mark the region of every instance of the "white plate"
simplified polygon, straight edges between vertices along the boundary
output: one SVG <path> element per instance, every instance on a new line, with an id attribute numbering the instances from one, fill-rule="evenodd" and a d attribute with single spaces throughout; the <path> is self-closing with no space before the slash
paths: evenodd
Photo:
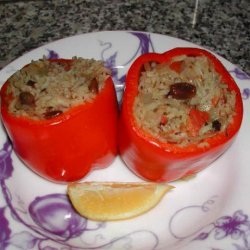
<path id="1" fill-rule="evenodd" d="M 0 249 L 41 249 L 45 250 L 64 249 L 141 249 L 145 250 L 152 249 L 222 249 L 226 250 L 235 249 L 250 249 L 250 200 L 249 196 L 250 184 L 249 152 L 250 142 L 250 129 L 248 117 L 250 109 L 250 78 L 225 59 L 218 57 L 230 72 L 237 82 L 241 90 L 244 104 L 244 118 L 242 127 L 236 140 L 231 148 L 208 168 L 200 173 L 194 178 L 186 182 L 180 181 L 173 183 L 177 187 L 165 196 L 160 204 L 148 213 L 133 219 L 123 221 L 99 223 L 84 219 L 76 214 L 72 209 L 65 195 L 66 185 L 55 184 L 40 178 L 23 165 L 12 150 L 3 128 L 0 127 Z M 110 31 L 86 34 L 71 37 L 54 42 L 34 50 L 22 56 L 4 68 L 0 73 L 0 85 L 4 82 L 10 75 L 33 59 L 56 56 L 68 58 L 78 56 L 103 60 L 112 68 L 119 99 L 121 95 L 125 75 L 132 61 L 141 54 L 152 51 L 162 52 L 178 46 L 198 47 L 192 43 L 162 35 L 137 32 Z M 108 181 L 141 181 L 129 171 L 118 158 L 109 168 L 92 172 L 85 180 Z"/>

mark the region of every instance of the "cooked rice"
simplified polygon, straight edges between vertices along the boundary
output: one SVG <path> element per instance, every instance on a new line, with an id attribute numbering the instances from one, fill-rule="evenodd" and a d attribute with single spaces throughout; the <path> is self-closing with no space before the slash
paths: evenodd
<path id="1" fill-rule="evenodd" d="M 235 92 L 228 89 L 227 85 L 221 81 L 220 76 L 215 70 L 211 62 L 204 56 L 198 56 L 194 57 L 188 56 L 177 56 L 169 63 L 164 63 L 160 64 L 152 63 L 143 66 L 145 70 L 141 72 L 138 89 L 138 94 L 134 103 L 134 114 L 137 122 L 142 128 L 160 141 L 178 144 L 182 146 L 192 143 L 198 143 L 198 146 L 205 147 L 208 145 L 203 139 L 213 136 L 219 131 L 225 131 L 229 123 L 231 123 L 235 112 Z M 193 97 L 185 99 L 176 99 L 174 95 L 171 95 L 171 86 L 177 83 L 187 83 L 197 89 L 196 93 Z M 195 134 L 190 127 L 190 117 L 189 113 L 192 108 L 201 111 L 206 111 L 209 115 L 209 120 L 205 122 L 201 128 Z M 170 64 L 177 61 L 181 62 L 181 68 L 179 73 L 171 68 Z M 217 100 L 214 105 L 212 100 Z"/>
<path id="2" fill-rule="evenodd" d="M 34 119 L 48 119 L 63 113 L 71 107 L 84 103 L 93 99 L 103 87 L 105 81 L 110 74 L 110 70 L 106 69 L 101 61 L 97 61 L 93 59 L 86 59 L 74 57 L 69 68 L 66 63 L 61 62 L 51 61 L 44 59 L 33 61 L 27 66 L 18 71 L 10 77 L 8 91 L 12 93 L 14 97 L 13 101 L 9 104 L 9 111 L 18 116 L 28 116 Z"/>

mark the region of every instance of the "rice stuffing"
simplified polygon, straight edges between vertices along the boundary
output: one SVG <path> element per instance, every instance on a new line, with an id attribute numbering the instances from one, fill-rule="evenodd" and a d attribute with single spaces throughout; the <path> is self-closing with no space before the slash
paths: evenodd
<path id="1" fill-rule="evenodd" d="M 8 93 L 13 94 L 13 99 L 9 106 L 9 111 L 17 116 L 27 116 L 33 119 L 50 119 L 63 113 L 70 108 L 94 99 L 104 86 L 105 81 L 110 74 L 110 70 L 104 67 L 103 62 L 92 59 L 74 58 L 70 62 L 66 62 L 63 60 L 58 60 L 52 61 L 44 59 L 33 61 L 28 65 L 15 73 L 9 79 Z"/>
<path id="2" fill-rule="evenodd" d="M 180 146 L 184 146 L 194 143 L 203 148 L 209 145 L 203 140 L 214 135 L 219 132 L 226 132 L 227 127 L 232 121 L 235 112 L 236 92 L 228 89 L 227 84 L 223 83 L 220 77 L 207 57 L 203 56 L 176 56 L 169 62 L 158 64 L 154 62 L 146 63 L 141 73 L 138 88 L 138 94 L 135 99 L 133 110 L 136 122 L 139 126 L 161 142 L 165 142 L 177 144 Z"/>

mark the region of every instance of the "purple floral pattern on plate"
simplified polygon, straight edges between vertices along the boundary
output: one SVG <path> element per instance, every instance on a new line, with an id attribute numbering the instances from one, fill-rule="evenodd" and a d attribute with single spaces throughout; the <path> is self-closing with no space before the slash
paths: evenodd
<path id="1" fill-rule="evenodd" d="M 176 211 L 169 221 L 169 230 L 173 237 L 181 241 L 189 239 L 191 241 L 203 241 L 208 240 L 211 236 L 214 240 L 218 241 L 230 238 L 232 244 L 233 249 L 240 250 L 250 250 L 250 220 L 248 215 L 241 210 L 235 211 L 232 216 L 227 215 L 220 217 L 213 222 L 197 230 L 191 231 L 193 230 L 188 231 L 185 235 L 180 235 L 174 231 L 175 221 L 177 217 L 191 211 L 191 212 L 196 214 L 197 217 L 199 213 L 205 213 L 209 212 L 211 208 L 216 202 L 217 196 L 214 196 L 201 205 L 194 205 L 182 208 Z M 213 248 L 214 250 L 217 248 Z"/>
<path id="2" fill-rule="evenodd" d="M 231 74 L 235 75 L 236 78 L 242 80 L 249 80 L 250 78 L 250 76 L 244 72 L 240 70 L 241 69 L 235 67 L 234 69 L 229 71 Z"/>
<path id="3" fill-rule="evenodd" d="M 241 80 L 250 80 L 250 76 L 244 72 L 239 69 L 240 68 L 235 67 L 233 70 L 230 70 L 228 71 L 238 79 Z M 245 100 L 249 99 L 250 93 L 250 88 L 243 88 L 242 92 L 241 90 L 242 98 L 244 100 Z"/>
<path id="4" fill-rule="evenodd" d="M 247 100 L 249 98 L 250 94 L 250 88 L 244 88 L 242 92 L 242 96 L 243 100 Z"/>
<path id="5" fill-rule="evenodd" d="M 130 34 L 138 38 L 139 42 L 138 48 L 136 49 L 134 54 L 130 57 L 128 61 L 122 65 L 120 66 L 124 67 L 128 65 L 134 61 L 136 57 L 143 54 L 154 51 L 154 48 L 152 42 L 150 38 L 150 34 L 143 33 L 139 32 L 130 32 Z M 117 51 L 107 58 L 105 56 L 105 52 L 110 49 L 111 49 L 112 45 L 112 43 L 110 42 L 106 42 L 100 41 L 100 45 L 106 47 L 102 50 L 101 55 L 101 59 L 105 62 L 105 66 L 110 69 L 111 69 L 113 79 L 114 79 L 116 83 L 124 84 L 125 82 L 125 74 L 120 77 L 118 77 L 118 70 L 116 66 L 116 58 L 118 53 Z"/>
<path id="6" fill-rule="evenodd" d="M 7 219 L 5 218 L 4 213 L 5 208 L 0 208 L 0 223 L 1 227 L 0 236 L 0 249 L 5 249 L 8 244 L 8 241 L 11 235 L 11 231 L 9 227 L 9 223 Z"/>
<path id="7" fill-rule="evenodd" d="M 30 204 L 29 209 L 29 213 L 34 222 L 41 228 L 45 231 L 56 235 L 63 239 L 68 239 L 72 238 L 77 237 L 83 233 L 87 228 L 87 220 L 76 213 L 75 212 L 70 204 L 69 200 L 65 194 L 50 194 L 42 197 L 38 197 Z"/>
<path id="8" fill-rule="evenodd" d="M 228 216 L 223 216 L 219 218 L 213 223 L 209 225 L 209 231 L 203 231 L 193 240 L 206 240 L 209 236 L 213 236 L 215 240 L 222 240 L 226 238 L 230 238 L 235 249 L 240 250 L 249 250 L 250 248 L 250 221 L 248 215 L 246 215 L 242 210 L 238 210 L 234 212 L 232 216 L 226 215 Z"/>
<path id="9" fill-rule="evenodd" d="M 57 53 L 53 50 L 48 50 L 48 53 L 47 58 L 50 59 L 58 59 L 59 57 L 58 53 Z"/>
<path id="10" fill-rule="evenodd" d="M 126 78 L 126 76 L 124 73 L 122 76 L 118 76 L 118 71 L 116 62 L 118 53 L 117 51 L 112 54 L 111 56 L 107 57 L 105 56 L 105 52 L 106 52 L 112 48 L 112 42 L 100 41 L 100 46 L 104 47 L 103 48 L 101 52 L 101 60 L 105 62 L 105 66 L 110 69 L 112 73 L 112 77 L 114 81 L 117 93 L 121 92 L 122 93 L 123 91 Z M 128 60 L 122 65 L 119 65 L 119 67 L 124 67 L 129 66 L 129 64 L 133 62 L 138 56 L 149 52 L 154 52 L 154 49 L 153 44 L 150 37 L 150 34 L 139 32 L 130 32 L 128 33 L 134 36 L 139 40 L 138 46 L 132 56 L 130 56 Z"/>
<path id="11" fill-rule="evenodd" d="M 215 221 L 214 225 L 215 229 L 215 238 L 219 240 L 224 238 L 226 237 L 230 237 L 235 240 L 237 240 L 241 238 L 245 238 L 244 242 L 246 242 L 245 234 L 246 235 L 250 230 L 250 222 L 247 215 L 242 212 L 244 211 L 238 210 L 231 216 L 224 216 Z"/>

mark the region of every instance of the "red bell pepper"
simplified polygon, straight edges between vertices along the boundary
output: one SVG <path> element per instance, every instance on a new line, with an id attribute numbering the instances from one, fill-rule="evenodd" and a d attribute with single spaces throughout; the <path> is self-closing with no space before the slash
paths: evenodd
<path id="1" fill-rule="evenodd" d="M 152 53 L 144 54 L 135 60 L 128 72 L 126 79 L 126 85 L 123 98 L 121 114 L 119 122 L 119 137 L 118 141 L 121 158 L 130 169 L 139 176 L 147 180 L 154 181 L 173 181 L 178 179 L 195 173 L 205 168 L 222 154 L 232 143 L 235 136 L 239 130 L 241 125 L 243 113 L 243 106 L 240 91 L 236 83 L 222 64 L 216 57 L 206 50 L 195 48 L 176 48 L 162 54 Z M 220 74 L 222 81 L 228 85 L 229 90 L 234 90 L 236 93 L 235 115 L 232 121 L 224 132 L 220 131 L 210 138 L 204 140 L 210 145 L 206 147 L 200 147 L 196 144 L 190 144 L 181 147 L 176 144 L 165 142 L 165 143 L 158 140 L 138 126 L 134 118 L 133 109 L 134 100 L 138 93 L 138 85 L 140 74 L 144 69 L 143 64 L 153 62 L 159 63 L 168 62 L 174 57 L 179 55 L 196 56 L 206 56 L 214 65 L 216 71 Z M 209 118 L 205 113 L 196 114 L 195 120 L 198 126 Z M 178 71 L 181 66 L 177 64 L 171 66 L 174 70 Z"/>
<path id="2" fill-rule="evenodd" d="M 50 119 L 36 120 L 26 117 L 19 117 L 15 116 L 8 111 L 8 105 L 12 98 L 12 94 L 7 92 L 8 80 L 3 86 L 1 90 L 1 114 L 3 123 L 12 142 L 16 153 L 26 165 L 38 174 L 52 181 L 61 182 L 67 182 L 81 179 L 93 169 L 107 167 L 113 160 L 117 153 L 117 138 L 118 108 L 114 86 L 110 76 L 106 81 L 104 87 L 99 92 L 94 100 L 82 104 L 71 108 L 63 113 Z M 72 60 L 62 59 L 55 59 L 56 60 L 70 66 Z"/>

